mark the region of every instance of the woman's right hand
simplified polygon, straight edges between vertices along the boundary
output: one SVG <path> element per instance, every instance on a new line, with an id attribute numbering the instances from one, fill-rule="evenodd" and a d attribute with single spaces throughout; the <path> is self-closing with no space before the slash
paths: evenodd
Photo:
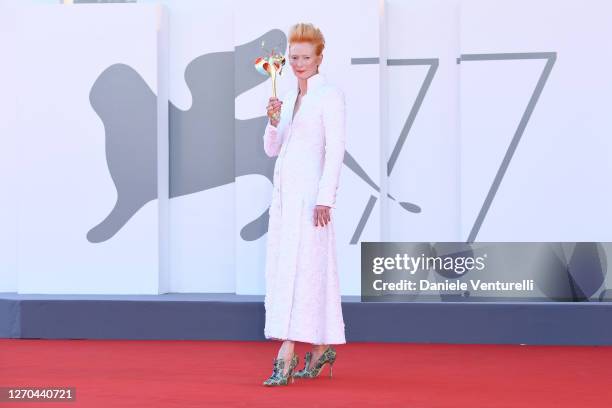
<path id="1" fill-rule="evenodd" d="M 280 118 L 282 102 L 275 97 L 270 97 L 269 102 L 267 106 L 267 114 L 270 120 L 270 124 L 275 127 L 279 124 Z"/>

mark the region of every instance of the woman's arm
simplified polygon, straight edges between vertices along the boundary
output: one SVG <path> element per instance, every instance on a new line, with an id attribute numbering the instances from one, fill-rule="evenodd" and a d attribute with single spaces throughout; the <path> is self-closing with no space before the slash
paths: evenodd
<path id="1" fill-rule="evenodd" d="M 273 126 L 269 121 L 265 129 L 265 131 L 263 138 L 264 142 L 264 151 L 269 157 L 273 157 L 278 155 L 280 151 L 282 144 L 282 135 L 278 127 Z"/>
<path id="2" fill-rule="evenodd" d="M 270 97 L 267 108 L 267 113 L 269 120 L 263 136 L 264 148 L 265 153 L 270 157 L 278 156 L 282 145 L 283 139 L 282 131 L 279 130 L 282 105 L 282 101 L 281 101 L 275 97 Z"/>
<path id="3" fill-rule="evenodd" d="M 344 94 L 338 89 L 334 88 L 327 93 L 324 97 L 323 104 L 323 122 L 325 137 L 325 160 L 322 175 L 319 182 L 317 199 L 316 204 L 334 208 L 340 173 L 342 167 L 345 151 L 345 101 Z"/>

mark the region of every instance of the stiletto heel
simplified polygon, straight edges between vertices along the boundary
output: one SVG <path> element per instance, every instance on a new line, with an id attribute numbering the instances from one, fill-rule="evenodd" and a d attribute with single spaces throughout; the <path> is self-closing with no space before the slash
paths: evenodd
<path id="1" fill-rule="evenodd" d="M 331 379 L 333 375 L 333 363 L 330 363 L 330 367 L 329 376 Z"/>
<path id="2" fill-rule="evenodd" d="M 298 358 L 294 353 L 289 365 L 287 372 L 283 374 L 285 362 L 282 358 L 274 359 L 273 371 L 270 377 L 263 382 L 263 386 L 270 386 L 289 385 L 289 378 L 293 384 L 294 371 L 298 363 Z"/>

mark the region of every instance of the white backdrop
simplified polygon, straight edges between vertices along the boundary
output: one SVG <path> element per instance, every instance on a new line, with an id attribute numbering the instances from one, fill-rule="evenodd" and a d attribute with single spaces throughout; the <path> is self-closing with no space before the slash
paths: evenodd
<path id="1" fill-rule="evenodd" d="M 400 200 L 411 202 L 419 207 L 420 213 L 407 212 L 394 202 L 389 203 L 389 241 L 431 242 L 460 240 L 459 227 L 460 196 L 459 187 L 459 70 L 455 61 L 460 52 L 459 35 L 459 0 L 444 0 L 412 1 L 386 1 L 386 31 L 388 42 L 387 55 L 389 62 L 385 71 L 388 88 L 388 120 L 387 147 L 388 157 L 393 160 L 392 155 L 404 127 L 408 130 L 389 177 L 389 192 Z"/>
<path id="2" fill-rule="evenodd" d="M 233 292 L 235 288 L 234 270 L 235 266 L 234 233 L 234 182 L 219 187 L 170 198 L 170 292 Z M 161 1 L 169 8 L 169 70 L 169 94 L 170 102 L 180 110 L 187 112 L 193 107 L 193 95 L 186 81 L 186 68 L 197 58 L 210 53 L 233 51 L 233 8 L 231 2 L 210 2 L 198 0 Z M 227 75 L 231 78 L 233 74 L 232 66 L 227 66 Z M 146 0 L 139 3 L 160 3 Z M 180 160 L 182 153 L 177 153 Z M 199 135 L 205 137 L 211 135 Z"/>
<path id="3" fill-rule="evenodd" d="M 575 1 L 483 1 L 471 0 L 462 3 L 461 45 L 463 54 L 470 54 L 555 52 L 556 60 L 477 237 L 478 241 L 612 241 L 612 195 L 609 188 L 612 171 L 612 117 L 610 113 L 612 105 L 612 50 L 607 39 L 612 38 L 612 3 L 605 0 Z M 462 157 L 462 239 L 467 238 L 512 138 L 515 133 L 547 61 L 543 59 L 531 60 L 489 61 L 465 61 L 461 63 Z"/>
<path id="4" fill-rule="evenodd" d="M 606 40 L 612 37 L 612 6 L 608 1 L 426 0 L 276 2 L 265 6 L 241 0 L 219 4 L 192 0 L 166 1 L 170 19 L 168 99 L 178 111 L 189 113 L 194 97 L 185 74 L 192 61 L 212 53 L 227 53 L 275 28 L 286 32 L 295 21 L 310 21 L 322 28 L 328 42 L 321 71 L 346 93 L 348 121 L 347 150 L 354 163 L 343 167 L 336 215 L 341 293 L 358 295 L 360 275 L 359 241 L 462 241 L 473 235 L 477 241 L 610 241 L 612 195 L 607 191 L 612 167 L 612 123 L 608 114 L 612 103 L 612 51 Z M 11 4 L 3 0 L 0 19 L 2 55 L 14 56 L 17 49 L 25 50 L 22 63 L 0 67 L 5 94 L 0 107 L 6 115 L 0 136 L 0 185 L 7 199 L 0 201 L 0 291 L 110 293 L 205 292 L 262 293 L 266 235 L 254 240 L 243 240 L 239 231 L 267 208 L 272 194 L 269 180 L 260 174 L 243 175 L 233 182 L 171 198 L 169 231 L 160 233 L 158 199 L 147 202 L 112 238 L 96 244 L 83 239 L 85 233 L 108 214 L 118 197 L 104 154 L 104 125 L 87 99 L 92 84 L 105 68 L 116 62 L 132 66 L 156 94 L 158 87 L 156 16 L 138 17 L 117 11 L 145 7 L 141 5 L 86 5 L 38 7 L 22 32 L 23 43 L 17 42 Z M 263 117 L 271 86 L 268 80 L 236 97 L 234 114 L 237 121 Z M 490 189 L 513 139 L 518 143 L 495 192 Z M 159 245 L 164 238 L 170 240 L 168 277 L 165 283 Z M 289 65 L 280 83 L 280 95 L 296 84 Z M 70 18 L 66 8 L 83 11 L 83 7 L 97 8 L 86 20 Z M 540 80 L 541 90 L 517 136 L 517 128 Z M 17 258 L 16 193 L 20 192 L 19 254 Z M 398 149 L 389 179 L 384 175 L 393 150 Z M 195 129 L 183 129 L 169 137 L 171 144 Z M 18 133 L 24 154 L 15 158 Z M 396 198 L 382 201 L 380 187 Z M 540 79 L 549 57 L 549 77 Z M 229 64 L 226 75 L 242 71 Z M 406 139 L 400 148 L 395 146 L 401 134 Z M 20 118 L 14 101 L 21 100 Z M 481 223 L 474 229 L 479 212 Z"/>
<path id="5" fill-rule="evenodd" d="M 56 5 L 32 7 L 19 15 L 17 40 L 19 73 L 17 77 L 18 101 L 19 222 L 18 241 L 18 293 L 143 293 L 154 294 L 167 291 L 164 282 L 164 255 L 160 245 L 167 237 L 160 235 L 161 223 L 160 200 L 148 201 L 111 239 L 93 244 L 87 238 L 88 231 L 105 219 L 119 198 L 109 170 L 105 132 L 111 131 L 91 107 L 90 98 L 91 87 L 107 68 L 119 63 L 128 65 L 134 69 L 153 93 L 157 93 L 160 79 L 160 48 L 157 30 L 164 30 L 163 9 L 157 6 L 109 5 L 102 7 L 87 5 L 72 7 Z M 159 151 L 164 148 L 163 141 L 167 141 L 167 122 L 156 125 L 155 99 L 153 99 L 150 126 L 158 133 L 149 135 Z M 158 171 L 168 174 L 162 162 L 145 169 L 155 185 Z M 133 166 L 123 171 L 130 173 L 138 172 L 139 150 L 130 151 Z M 127 131 L 119 141 L 123 150 L 132 146 L 123 137 L 132 137 Z M 167 113 L 161 92 L 157 101 Z M 100 92 L 110 92 L 101 85 Z M 110 113 L 114 107 L 106 107 Z"/>
<path id="6" fill-rule="evenodd" d="M 0 110 L 2 114 L 0 122 L 0 191 L 2 191 L 2 200 L 0 200 L 0 292 L 15 292 L 17 287 L 17 244 L 16 240 L 17 230 L 16 204 L 17 200 L 17 139 L 15 134 L 17 126 L 17 91 L 14 84 L 18 69 L 14 61 L 15 50 L 14 33 L 16 29 L 16 7 L 6 2 L 0 2 L 0 53 L 2 54 L 4 63 L 0 64 L 0 87 L 3 91 L 3 96 L 0 100 Z"/>

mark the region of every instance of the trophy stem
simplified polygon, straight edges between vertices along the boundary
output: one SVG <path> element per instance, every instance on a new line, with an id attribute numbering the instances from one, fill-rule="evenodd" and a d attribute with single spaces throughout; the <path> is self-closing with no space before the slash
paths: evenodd
<path id="1" fill-rule="evenodd" d="M 276 84 L 276 72 L 273 68 L 271 71 L 272 87 L 272 96 L 276 98 L 277 97 Z"/>

